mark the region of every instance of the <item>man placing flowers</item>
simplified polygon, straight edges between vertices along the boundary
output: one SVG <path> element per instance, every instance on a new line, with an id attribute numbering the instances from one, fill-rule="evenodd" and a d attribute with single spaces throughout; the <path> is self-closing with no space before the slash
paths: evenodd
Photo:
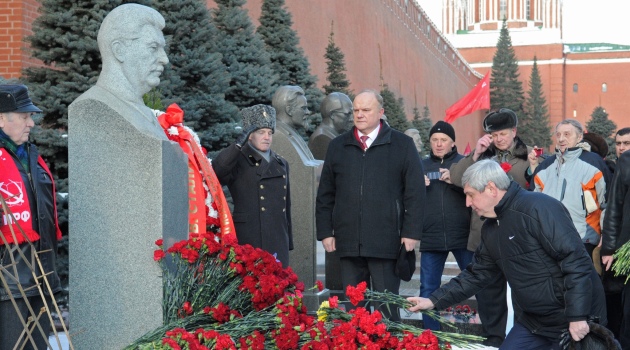
<path id="1" fill-rule="evenodd" d="M 407 298 L 414 305 L 408 310 L 415 311 L 437 308 L 441 309 L 462 301 L 475 294 L 498 275 L 502 275 L 512 287 L 513 300 L 520 308 L 513 327 L 500 347 L 501 350 L 516 349 L 558 349 L 562 332 L 567 329 L 573 341 L 581 341 L 590 331 L 588 320 L 598 320 L 602 326 L 607 323 L 603 287 L 567 210 L 559 201 L 549 196 L 524 190 L 516 183 L 510 180 L 499 164 L 491 160 L 482 160 L 473 165 L 465 172 L 462 180 L 468 204 L 479 216 L 487 218 L 483 224 L 481 242 L 471 265 L 448 283 L 431 294 L 429 298 L 415 297 Z"/>
<path id="2" fill-rule="evenodd" d="M 518 118 L 515 112 L 506 108 L 488 113 L 483 121 L 483 129 L 487 133 L 478 140 L 474 151 L 457 163 L 452 165 L 450 169 L 450 175 L 452 183 L 463 188 L 462 178 L 465 171 L 472 165 L 481 160 L 492 159 L 500 164 L 505 173 L 521 187 L 527 188 L 526 171 L 529 166 L 528 155 L 532 148 L 525 145 L 517 135 Z M 506 283 L 501 275 L 497 275 L 496 280 L 489 283 L 477 296 L 479 314 L 482 325 L 483 335 L 487 339 L 483 344 L 498 347 L 505 337 L 508 310 L 506 296 Z M 467 249 L 474 252 L 480 244 L 482 219 L 473 212 L 471 219 L 470 232 Z"/>

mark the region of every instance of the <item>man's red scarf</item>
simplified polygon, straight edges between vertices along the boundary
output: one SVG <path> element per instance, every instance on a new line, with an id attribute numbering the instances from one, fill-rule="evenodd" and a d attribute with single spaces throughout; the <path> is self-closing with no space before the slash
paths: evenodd
<path id="1" fill-rule="evenodd" d="M 34 230 L 32 222 L 32 214 L 30 204 L 24 182 L 15 162 L 9 153 L 5 150 L 0 148 L 0 193 L 6 203 L 10 213 L 6 212 L 0 206 L 0 231 L 5 239 L 0 239 L 0 245 L 7 244 L 16 243 L 20 244 L 26 241 L 34 242 L 40 239 L 40 235 Z M 58 225 L 56 202 L 56 194 L 54 182 L 52 180 L 53 194 L 54 216 L 57 240 L 61 239 L 61 232 Z M 39 155 L 38 163 L 53 180 L 53 176 L 43 159 Z"/>
<path id="2" fill-rule="evenodd" d="M 213 224 L 219 226 L 222 239 L 230 238 L 235 240 L 235 230 L 229 208 L 220 184 L 206 156 L 191 134 L 183 125 L 184 111 L 176 104 L 170 104 L 165 113 L 158 116 L 158 121 L 163 128 L 167 137 L 171 140 L 178 143 L 188 158 L 189 235 L 206 233 L 206 225 Z M 204 182 L 212 199 L 212 204 L 218 212 L 218 222 L 212 222 L 217 220 L 209 215 L 206 208 L 206 191 Z"/>

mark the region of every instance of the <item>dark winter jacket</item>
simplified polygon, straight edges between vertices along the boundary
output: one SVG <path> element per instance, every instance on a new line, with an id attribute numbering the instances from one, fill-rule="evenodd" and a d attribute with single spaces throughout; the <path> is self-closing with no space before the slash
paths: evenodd
<path id="1" fill-rule="evenodd" d="M 468 241 L 471 209 L 466 207 L 466 198 L 461 188 L 437 179 L 431 179 L 430 185 L 426 187 L 427 196 L 424 214 L 420 251 L 448 251 L 456 249 L 466 249 Z M 440 168 L 448 169 L 455 163 L 464 157 L 458 153 L 455 145 L 452 150 L 442 158 L 438 158 L 431 153 L 430 157 L 422 160 L 423 168 L 426 174 L 433 172 L 438 172 Z"/>
<path id="2" fill-rule="evenodd" d="M 234 207 L 232 215 L 239 244 L 249 244 L 267 251 L 272 254 L 277 254 L 277 259 L 281 261 L 285 267 L 289 265 L 289 250 L 293 250 L 293 239 L 291 225 L 289 174 L 289 167 L 287 161 L 271 150 L 269 163 L 248 143 L 240 149 L 234 144 L 220 152 L 212 162 L 213 167 L 221 184 L 227 186 L 233 199 Z"/>
<path id="3" fill-rule="evenodd" d="M 619 158 L 613 179 L 609 189 L 608 203 L 606 209 L 602 234 L 602 240 L 601 255 L 606 256 L 613 255 L 617 249 L 630 240 L 630 152 L 623 152 Z"/>
<path id="4" fill-rule="evenodd" d="M 355 128 L 332 140 L 329 146 L 323 166 L 316 202 L 316 215 L 317 237 L 320 241 L 329 237 L 335 237 L 337 254 L 341 257 L 364 257 L 396 259 L 401 242 L 401 237 L 419 240 L 421 235 L 423 212 L 426 197 L 422 166 L 412 138 L 392 129 L 386 123 L 381 123 L 381 128 L 377 137 L 369 148 L 364 152 L 355 136 Z"/>
<path id="5" fill-rule="evenodd" d="M 514 146 L 506 156 L 506 161 L 510 164 L 511 168 L 508 173 L 511 179 L 518 183 L 522 188 L 528 188 L 528 180 L 526 177 L 526 172 L 529 166 L 528 155 L 531 151 L 531 147 L 526 146 L 522 140 L 517 136 L 514 140 Z M 473 157 L 474 151 L 467 156 L 452 166 L 450 170 L 450 174 L 452 183 L 457 186 L 463 188 L 462 179 L 464 173 L 474 162 Z M 481 227 L 483 222 L 477 214 L 473 211 L 471 217 L 471 222 L 469 239 L 468 244 L 468 250 L 475 251 L 480 241 L 481 233 Z M 499 155 L 500 151 L 492 143 L 485 152 L 480 155 L 477 161 L 485 159 L 494 159 L 500 162 Z"/>
<path id="6" fill-rule="evenodd" d="M 562 330 L 568 328 L 568 322 L 586 320 L 588 316 L 598 316 L 602 325 L 606 325 L 606 311 L 603 287 L 568 212 L 560 202 L 544 194 L 526 191 L 513 181 L 504 196 L 495 207 L 496 218 L 487 218 L 482 228 L 482 239 L 472 264 L 458 276 L 432 294 L 430 298 L 439 310 L 466 299 L 482 289 L 500 272 L 504 275 L 511 286 L 514 306 L 523 312 L 516 316 L 518 321 L 531 331 L 552 339 L 558 339 Z"/>
<path id="7" fill-rule="evenodd" d="M 61 288 L 60 280 L 56 271 L 57 241 L 57 228 L 56 223 L 55 200 L 53 193 L 53 180 L 48 174 L 38 163 L 39 154 L 36 147 L 28 143 L 29 165 L 29 170 L 28 174 L 13 152 L 6 148 L 2 141 L 0 141 L 0 157 L 12 157 L 21 175 L 21 179 L 6 179 L 4 174 L 0 174 L 0 183 L 6 183 L 10 181 L 22 181 L 26 190 L 31 210 L 32 227 L 39 234 L 40 239 L 33 242 L 33 246 L 36 250 L 44 271 L 37 269 L 36 273 L 39 277 L 44 273 L 49 273 L 47 277 L 53 293 L 59 292 Z M 36 284 L 32 273 L 18 252 L 14 250 L 13 257 L 16 262 L 17 271 L 22 289 L 27 297 L 40 295 L 38 289 L 33 288 Z M 4 245 L 0 245 L 0 259 L 3 266 L 7 267 L 10 273 L 3 273 L 12 295 L 17 298 L 21 297 L 18 286 L 9 276 L 13 271 L 8 266 L 11 262 L 10 252 Z M 33 248 L 27 243 L 21 243 L 18 247 L 26 257 L 30 259 Z M 0 301 L 8 300 L 9 296 L 0 283 Z M 31 266 L 37 266 L 37 262 L 30 261 Z M 46 287 L 42 287 L 45 294 L 49 294 Z M 0 212 L 0 219 L 4 216 Z M 4 222 L 0 220 L 0 226 Z"/>

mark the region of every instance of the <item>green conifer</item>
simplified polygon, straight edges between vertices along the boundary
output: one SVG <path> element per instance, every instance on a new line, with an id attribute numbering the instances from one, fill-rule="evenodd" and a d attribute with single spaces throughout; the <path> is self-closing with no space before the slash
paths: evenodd
<path id="1" fill-rule="evenodd" d="M 277 86 L 290 85 L 300 86 L 305 92 L 309 109 L 313 112 L 309 117 L 310 130 L 305 130 L 308 135 L 322 121 L 319 112 L 320 104 L 324 97 L 323 93 L 316 86 L 317 77 L 310 74 L 310 66 L 308 60 L 299 44 L 299 39 L 296 32 L 292 28 L 292 17 L 285 5 L 285 0 L 264 0 L 262 4 L 260 21 L 260 25 L 257 29 L 257 33 L 260 34 L 270 55 L 271 66 L 278 77 Z"/>
<path id="2" fill-rule="evenodd" d="M 265 49 L 264 43 L 260 35 L 254 32 L 254 27 L 246 11 L 243 6 L 247 0 L 216 0 L 217 8 L 212 10 L 212 20 L 219 32 L 214 43 L 215 50 L 222 54 L 222 59 L 231 76 L 229 85 L 225 92 L 225 99 L 235 105 L 240 109 L 258 104 L 270 104 L 271 98 L 277 87 L 277 77 L 271 67 L 270 55 Z"/>
<path id="3" fill-rule="evenodd" d="M 615 159 L 616 154 L 615 149 L 613 134 L 617 128 L 616 123 L 609 119 L 608 116 L 609 115 L 606 111 L 602 106 L 596 106 L 591 114 L 591 119 L 585 124 L 586 131 L 590 132 L 595 133 L 605 138 L 609 148 L 607 159 Z"/>
<path id="4" fill-rule="evenodd" d="M 402 98 L 397 98 L 393 92 L 389 88 L 387 84 L 384 84 L 382 89 L 380 93 L 383 99 L 383 106 L 388 123 L 392 128 L 398 130 L 402 132 L 410 128 L 410 124 L 406 117 L 404 110 L 404 104 Z"/>
<path id="5" fill-rule="evenodd" d="M 507 26 L 506 20 L 504 19 L 497 45 L 497 49 L 493 58 L 492 70 L 490 82 L 490 99 L 491 109 L 507 108 L 513 110 L 521 120 L 523 113 L 523 108 L 524 96 L 522 84 L 518 79 L 519 75 L 518 70 L 518 63 Z"/>
<path id="6" fill-rule="evenodd" d="M 525 101 L 524 112 L 518 124 L 518 134 L 525 144 L 547 149 L 551 144 L 551 134 L 550 121 L 547 104 L 542 89 L 542 83 L 537 64 L 537 58 L 534 56 L 534 62 L 529 82 L 528 99 Z"/>
<path id="7" fill-rule="evenodd" d="M 324 85 L 323 88 L 326 95 L 327 95 L 333 92 L 340 92 L 346 94 L 352 99 L 354 98 L 353 91 L 349 88 L 350 84 L 347 78 L 346 73 L 345 58 L 344 54 L 334 41 L 334 31 L 331 23 L 331 31 L 329 37 L 329 42 L 324 56 L 327 66 L 326 71 L 328 84 Z"/>
<path id="8" fill-rule="evenodd" d="M 224 148 L 233 140 L 237 133 L 234 129 L 234 124 L 238 118 L 238 108 L 232 103 L 226 101 L 224 92 L 228 89 L 230 78 L 227 68 L 223 63 L 221 54 L 217 52 L 214 46 L 218 32 L 211 20 L 205 1 L 199 0 L 154 0 L 154 8 L 165 17 L 166 25 L 163 32 L 167 41 L 167 53 L 170 61 L 161 77 L 161 83 L 158 88 L 164 107 L 176 102 L 184 111 L 185 124 L 193 129 L 198 135 L 203 146 L 210 150 L 218 150 Z M 223 124 L 229 124 L 226 129 Z"/>

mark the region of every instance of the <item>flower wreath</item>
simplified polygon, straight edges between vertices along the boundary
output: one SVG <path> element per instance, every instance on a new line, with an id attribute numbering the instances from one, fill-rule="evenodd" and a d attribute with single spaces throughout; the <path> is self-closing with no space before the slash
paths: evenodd
<path id="1" fill-rule="evenodd" d="M 168 139 L 179 144 L 182 150 L 188 157 L 189 205 L 189 234 L 193 235 L 215 230 L 219 231 L 221 236 L 231 235 L 235 233 L 233 221 L 223 191 L 209 160 L 207 156 L 207 151 L 201 145 L 197 134 L 191 129 L 183 125 L 184 111 L 176 104 L 171 104 L 165 112 L 153 110 Z M 196 195 L 202 187 L 204 196 Z"/>

